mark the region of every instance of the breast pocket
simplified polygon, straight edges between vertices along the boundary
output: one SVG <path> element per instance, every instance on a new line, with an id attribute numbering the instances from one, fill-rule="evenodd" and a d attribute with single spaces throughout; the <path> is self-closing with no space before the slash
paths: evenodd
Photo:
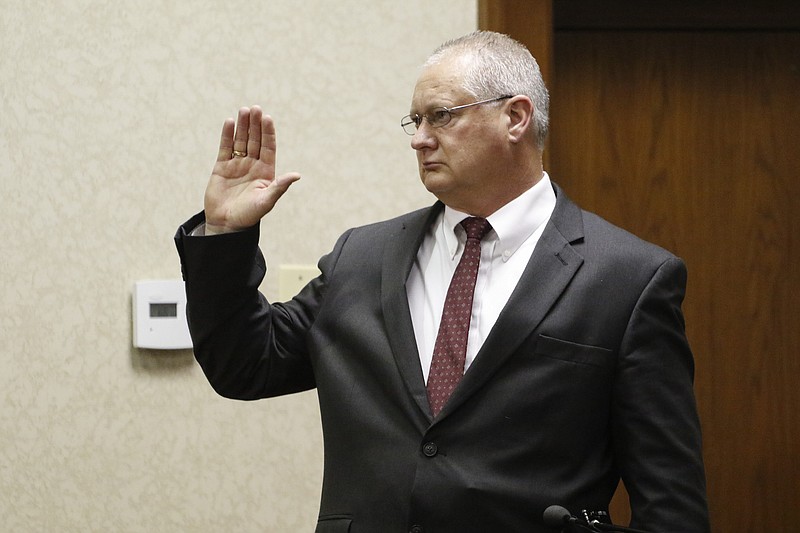
<path id="1" fill-rule="evenodd" d="M 610 370 L 614 367 L 615 361 L 614 352 L 606 348 L 584 344 L 577 343 L 544 335 L 539 335 L 535 350 L 536 355 L 582 365 L 587 365 L 604 369 Z"/>

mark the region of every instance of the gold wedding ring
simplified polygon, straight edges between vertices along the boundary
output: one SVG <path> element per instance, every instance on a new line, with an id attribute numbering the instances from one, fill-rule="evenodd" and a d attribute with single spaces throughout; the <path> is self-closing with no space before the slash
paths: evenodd
<path id="1" fill-rule="evenodd" d="M 243 151 L 233 150 L 232 153 L 233 157 L 245 157 L 247 154 L 247 152 Z"/>

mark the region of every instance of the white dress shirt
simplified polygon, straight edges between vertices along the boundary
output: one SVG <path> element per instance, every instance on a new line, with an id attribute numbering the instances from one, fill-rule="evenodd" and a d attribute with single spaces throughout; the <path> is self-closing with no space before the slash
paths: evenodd
<path id="1" fill-rule="evenodd" d="M 544 173 L 543 178 L 527 191 L 488 217 L 492 229 L 481 242 L 481 261 L 475 289 L 466 356 L 465 372 L 474 359 L 516 286 L 555 207 L 556 199 L 548 174 Z M 406 289 L 423 374 L 427 384 L 431 361 L 447 290 L 464 248 L 466 233 L 460 225 L 461 220 L 471 215 L 446 207 L 424 238 L 409 276 Z"/>

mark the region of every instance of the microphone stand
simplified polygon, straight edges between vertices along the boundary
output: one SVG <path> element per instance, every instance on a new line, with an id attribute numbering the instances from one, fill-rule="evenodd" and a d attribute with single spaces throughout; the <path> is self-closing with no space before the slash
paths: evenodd
<path id="1" fill-rule="evenodd" d="M 570 525 L 595 533 L 609 532 L 628 533 L 649 533 L 645 531 L 623 526 L 618 526 L 610 523 L 600 522 L 593 512 L 583 511 L 583 516 L 579 518 L 573 515 L 565 508 L 559 505 L 551 505 L 543 512 L 543 520 L 545 524 L 555 528 L 560 526 L 563 533 L 564 528 L 569 528 Z M 601 514 L 608 520 L 607 512 Z"/>
<path id="2" fill-rule="evenodd" d="M 592 532 L 594 533 L 601 532 L 633 533 L 650 533 L 648 532 L 628 527 L 611 524 L 602 523 L 597 521 L 587 522 L 576 518 L 576 519 L 570 521 L 570 523 Z"/>
<path id="3" fill-rule="evenodd" d="M 649 533 L 644 531 L 628 527 L 609 524 L 597 523 L 593 523 L 592 526 L 598 530 L 603 531 L 625 533 Z"/>

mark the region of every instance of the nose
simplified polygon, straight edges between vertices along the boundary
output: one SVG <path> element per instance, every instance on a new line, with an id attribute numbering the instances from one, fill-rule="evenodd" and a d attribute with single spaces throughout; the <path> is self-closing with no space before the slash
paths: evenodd
<path id="1" fill-rule="evenodd" d="M 436 138 L 432 133 L 432 129 L 425 119 L 423 120 L 412 137 L 411 138 L 411 147 L 415 150 L 419 151 L 422 150 L 435 148 L 436 144 Z"/>

